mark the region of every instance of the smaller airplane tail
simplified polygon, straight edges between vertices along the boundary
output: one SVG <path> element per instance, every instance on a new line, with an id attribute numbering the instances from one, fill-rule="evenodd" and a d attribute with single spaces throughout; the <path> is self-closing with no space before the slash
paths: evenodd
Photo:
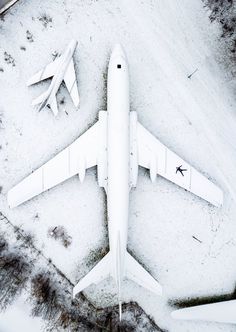
<path id="1" fill-rule="evenodd" d="M 32 104 L 33 106 L 44 103 L 44 101 L 45 103 L 49 95 L 48 91 L 43 92 L 40 96 L 39 96 L 32 101 Z"/>
<path id="2" fill-rule="evenodd" d="M 50 102 L 48 99 L 49 94 L 48 90 L 47 90 L 38 97 L 33 100 L 32 103 L 33 106 L 40 104 L 39 111 L 41 111 L 44 107 L 48 106 L 53 112 L 55 116 L 58 114 L 58 109 L 57 105 L 56 96 L 55 95 L 51 97 L 50 98 Z"/>

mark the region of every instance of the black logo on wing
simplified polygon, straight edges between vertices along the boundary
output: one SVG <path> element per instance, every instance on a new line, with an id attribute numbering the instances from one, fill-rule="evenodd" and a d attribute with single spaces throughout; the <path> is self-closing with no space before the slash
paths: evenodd
<path id="1" fill-rule="evenodd" d="M 180 166 L 176 167 L 176 175 L 178 172 L 181 173 L 182 176 L 184 176 L 184 173 L 183 172 L 187 171 L 187 169 L 183 169 L 181 164 Z"/>

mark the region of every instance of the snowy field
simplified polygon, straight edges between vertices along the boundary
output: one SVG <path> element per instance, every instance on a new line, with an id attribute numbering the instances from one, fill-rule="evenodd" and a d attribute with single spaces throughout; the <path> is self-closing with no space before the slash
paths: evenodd
<path id="1" fill-rule="evenodd" d="M 200 0 L 128 0 L 85 0 L 44 1 L 36 0 L 20 0 L 0 21 L 0 184 L 0 210 L 11 222 L 33 235 L 35 245 L 48 258 L 75 284 L 103 256 L 108 244 L 105 193 L 97 186 L 95 169 L 89 170 L 83 184 L 75 177 L 12 210 L 7 207 L 6 195 L 9 189 L 69 144 L 95 122 L 99 110 L 106 109 L 106 74 L 110 53 L 115 43 L 120 42 L 126 51 L 129 64 L 131 92 L 131 110 L 137 111 L 140 122 L 166 145 L 221 187 L 224 192 L 224 205 L 218 209 L 160 177 L 152 184 L 146 171 L 140 168 L 137 188 L 131 192 L 128 240 L 128 249 L 151 273 L 163 285 L 163 297 L 158 297 L 130 281 L 124 282 L 124 302 L 136 301 L 162 330 L 174 332 L 223 332 L 236 331 L 236 326 L 202 322 L 174 322 L 169 313 L 176 308 L 175 303 L 200 298 L 215 297 L 234 293 L 236 277 L 236 170 L 236 113 L 233 80 L 223 65 L 224 60 L 222 46 L 217 39 L 220 33 L 218 24 L 210 24 L 207 11 Z M 49 81 L 29 88 L 25 86 L 27 79 L 53 59 L 53 54 L 62 52 L 72 37 L 79 41 L 74 57 L 81 100 L 80 109 L 76 111 L 64 86 L 58 92 L 59 114 L 56 119 L 48 109 L 39 113 L 31 105 L 31 100 L 47 88 Z M 97 286 L 86 289 L 86 296 L 98 307 L 116 304 L 115 290 L 110 279 Z M 18 303 L 0 316 L 0 331 L 8 332 L 7 322 L 17 310 L 17 317 L 26 315 L 18 310 L 22 305 Z M 57 226 L 63 226 L 72 243 L 67 247 L 50 236 L 49 232 Z M 40 320 L 34 323 L 30 317 L 29 324 L 34 324 L 34 331 L 40 331 Z M 15 327 L 9 327 L 10 332 L 17 331 L 17 321 Z M 187 77 L 197 69 L 192 78 Z M 28 331 L 26 327 L 19 331 Z"/>

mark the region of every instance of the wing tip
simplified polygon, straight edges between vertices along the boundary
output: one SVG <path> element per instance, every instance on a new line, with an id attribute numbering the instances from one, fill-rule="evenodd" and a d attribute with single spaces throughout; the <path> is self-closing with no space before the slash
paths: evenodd
<path id="1" fill-rule="evenodd" d="M 17 206 L 18 204 L 17 205 L 16 201 L 14 197 L 14 193 L 13 195 L 12 190 L 9 190 L 7 194 L 7 202 L 10 209 L 11 209 Z"/>
<path id="2" fill-rule="evenodd" d="M 155 281 L 155 283 L 154 287 L 150 288 L 151 291 L 155 294 L 159 296 L 162 296 L 163 294 L 163 288 L 157 280 L 153 278 Z"/>
<path id="3" fill-rule="evenodd" d="M 77 294 L 79 293 L 76 289 L 76 285 L 73 289 L 72 294 L 73 299 L 75 299 Z"/>
<path id="4" fill-rule="evenodd" d="M 32 78 L 28 79 L 28 81 L 26 83 L 27 88 L 28 87 L 32 85 L 33 83 Z"/>
<path id="5" fill-rule="evenodd" d="M 179 310 L 175 310 L 171 312 L 171 317 L 174 319 L 180 319 L 181 315 L 180 313 L 181 309 Z"/>
<path id="6" fill-rule="evenodd" d="M 223 192 L 219 187 L 218 189 L 218 193 L 217 197 L 214 202 L 212 202 L 214 206 L 218 207 L 218 208 L 222 206 L 224 201 L 224 196 Z"/>

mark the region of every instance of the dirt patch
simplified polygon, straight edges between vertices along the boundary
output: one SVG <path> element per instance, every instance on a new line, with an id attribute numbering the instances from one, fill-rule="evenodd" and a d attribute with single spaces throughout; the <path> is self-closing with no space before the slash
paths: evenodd
<path id="1" fill-rule="evenodd" d="M 57 227 L 52 227 L 48 229 L 48 236 L 58 241 L 66 248 L 70 246 L 72 242 L 72 237 L 68 235 L 67 231 L 66 230 L 63 226 L 55 226 Z"/>

